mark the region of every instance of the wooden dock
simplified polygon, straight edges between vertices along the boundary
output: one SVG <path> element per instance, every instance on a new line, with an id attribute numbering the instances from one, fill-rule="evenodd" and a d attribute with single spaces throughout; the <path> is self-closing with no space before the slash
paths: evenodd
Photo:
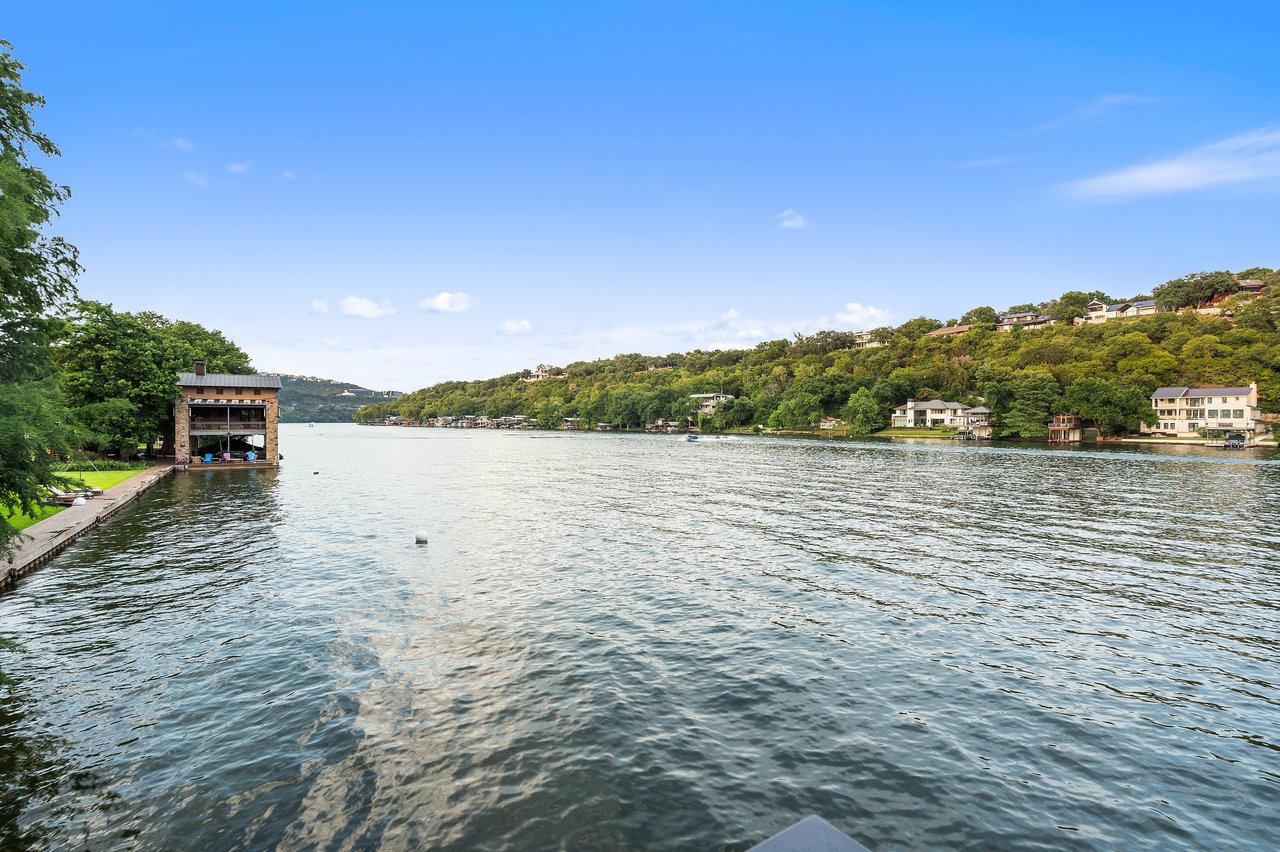
<path id="1" fill-rule="evenodd" d="M 143 492 L 173 472 L 173 464 L 166 463 L 153 466 L 105 491 L 102 495 L 89 499 L 81 506 L 70 506 L 20 532 L 15 540 L 15 550 L 10 562 L 0 562 L 0 588 L 6 587 L 19 577 L 46 562 L 76 540 L 99 525 L 133 501 Z"/>

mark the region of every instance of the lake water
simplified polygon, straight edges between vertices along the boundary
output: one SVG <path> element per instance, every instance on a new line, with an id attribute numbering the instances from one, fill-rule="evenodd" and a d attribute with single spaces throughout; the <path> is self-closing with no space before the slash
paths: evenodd
<path id="1" fill-rule="evenodd" d="M 668 437 L 320 426 L 284 426 L 282 471 L 177 473 L 136 505 L 0 597 L 0 634 L 21 638 L 29 651 L 0 657 L 19 685 L 0 699 L 0 845 L 7 849 L 742 849 L 815 812 L 874 849 L 1275 848 L 1280 838 L 1280 469 L 1275 452 L 1180 448 L 1089 450 L 743 438 L 690 444 Z"/>

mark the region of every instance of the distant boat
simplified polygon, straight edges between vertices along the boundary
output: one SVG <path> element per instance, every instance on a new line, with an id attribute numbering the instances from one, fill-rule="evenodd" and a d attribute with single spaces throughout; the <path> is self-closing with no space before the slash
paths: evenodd
<path id="1" fill-rule="evenodd" d="M 309 428 L 314 428 L 315 424 L 314 422 L 311 422 L 307 424 Z"/>
<path id="2" fill-rule="evenodd" d="M 689 442 L 693 442 L 698 440 L 699 436 L 695 434 L 690 433 L 685 435 L 685 440 Z"/>

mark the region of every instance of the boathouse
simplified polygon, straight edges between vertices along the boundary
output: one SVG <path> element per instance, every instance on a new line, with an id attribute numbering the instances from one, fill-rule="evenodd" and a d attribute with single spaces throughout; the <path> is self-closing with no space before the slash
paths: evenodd
<path id="1" fill-rule="evenodd" d="M 1052 418 L 1048 426 L 1048 443 L 1080 443 L 1083 439 L 1082 419 L 1074 414 L 1066 413 L 1059 413 Z"/>
<path id="2" fill-rule="evenodd" d="M 280 376 L 207 373 L 204 362 L 197 361 L 194 372 L 181 372 L 176 375 L 182 394 L 175 404 L 175 455 L 178 462 L 206 463 L 223 465 L 278 466 L 278 393 L 281 387 Z"/>

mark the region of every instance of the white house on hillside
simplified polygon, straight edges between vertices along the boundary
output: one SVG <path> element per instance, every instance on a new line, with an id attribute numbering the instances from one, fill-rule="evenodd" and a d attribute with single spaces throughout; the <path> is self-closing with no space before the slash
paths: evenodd
<path id="1" fill-rule="evenodd" d="M 1075 319 L 1074 324 L 1078 325 L 1102 323 L 1115 319 L 1127 319 L 1156 314 L 1160 312 L 1154 299 L 1147 299 L 1136 301 L 1127 301 L 1108 305 L 1097 300 L 1090 302 L 1086 307 L 1086 315 Z"/>
<path id="2" fill-rule="evenodd" d="M 1246 387 L 1228 387 L 1206 388 L 1172 387 L 1158 388 L 1150 397 L 1159 420 L 1155 426 L 1142 425 L 1142 433 L 1195 437 L 1200 429 L 1258 433 L 1264 430 L 1258 399 L 1258 387 L 1255 381 Z"/>
<path id="3" fill-rule="evenodd" d="M 705 416 L 712 416 L 717 406 L 723 402 L 735 399 L 733 395 L 718 393 L 707 393 L 705 394 L 691 394 L 690 397 L 694 401 L 698 408 L 698 413 Z"/>

